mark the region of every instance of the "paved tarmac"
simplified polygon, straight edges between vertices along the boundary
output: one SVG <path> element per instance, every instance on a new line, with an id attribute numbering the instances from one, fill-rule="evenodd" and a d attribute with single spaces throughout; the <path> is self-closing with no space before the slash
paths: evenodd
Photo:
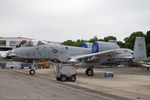
<path id="1" fill-rule="evenodd" d="M 73 85 L 66 84 L 66 83 L 42 78 L 37 76 L 33 76 L 26 74 L 20 73 L 16 71 L 8 69 L 0 69 L 0 100 L 130 100 L 130 99 L 109 94 L 103 92 L 99 92 L 94 90 L 90 90 L 90 89 L 77 86 Z"/>

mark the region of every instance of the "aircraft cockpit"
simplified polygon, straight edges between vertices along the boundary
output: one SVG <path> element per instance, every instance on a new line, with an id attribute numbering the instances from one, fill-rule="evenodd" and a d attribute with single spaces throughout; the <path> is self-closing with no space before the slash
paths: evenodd
<path id="1" fill-rule="evenodd" d="M 49 42 L 42 41 L 38 41 L 32 40 L 33 41 L 29 41 L 22 46 L 25 47 L 32 47 L 36 46 L 43 45 Z"/>

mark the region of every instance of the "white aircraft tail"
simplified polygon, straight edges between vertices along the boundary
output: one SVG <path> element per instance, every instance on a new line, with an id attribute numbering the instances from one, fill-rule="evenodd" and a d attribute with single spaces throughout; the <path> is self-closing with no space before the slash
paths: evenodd
<path id="1" fill-rule="evenodd" d="M 143 37 L 136 37 L 135 43 L 134 46 L 134 56 L 135 60 L 143 60 L 147 59 L 146 46 L 145 42 L 145 38 Z"/>

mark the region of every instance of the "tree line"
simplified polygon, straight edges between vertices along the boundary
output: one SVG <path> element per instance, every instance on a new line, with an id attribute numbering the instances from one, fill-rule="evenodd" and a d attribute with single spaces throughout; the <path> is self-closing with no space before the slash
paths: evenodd
<path id="1" fill-rule="evenodd" d="M 145 37 L 146 47 L 147 52 L 147 56 L 150 56 L 150 31 L 148 31 L 145 33 L 144 33 L 140 31 L 136 31 L 138 32 L 134 32 L 129 36 L 124 38 L 124 41 L 117 41 L 117 38 L 113 36 L 109 36 L 105 37 L 102 39 L 100 39 L 96 36 L 88 40 L 79 39 L 75 41 L 71 40 L 67 40 L 63 42 L 64 45 L 75 46 L 80 47 L 83 42 L 88 42 L 92 43 L 96 41 L 103 41 L 108 42 L 110 40 L 116 40 L 118 45 L 122 48 L 128 48 L 132 50 L 133 50 L 134 46 L 135 38 L 138 37 Z"/>

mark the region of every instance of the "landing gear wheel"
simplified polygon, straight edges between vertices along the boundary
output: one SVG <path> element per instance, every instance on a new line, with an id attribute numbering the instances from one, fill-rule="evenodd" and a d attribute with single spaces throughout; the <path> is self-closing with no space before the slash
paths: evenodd
<path id="1" fill-rule="evenodd" d="M 35 74 L 35 70 L 34 69 L 30 69 L 29 73 L 30 75 L 34 75 Z"/>
<path id="2" fill-rule="evenodd" d="M 60 78 L 61 81 L 63 82 L 67 81 L 67 76 L 65 75 L 61 75 Z"/>
<path id="3" fill-rule="evenodd" d="M 70 80 L 71 82 L 75 82 L 76 80 L 76 75 L 72 75 L 70 78 Z"/>
<path id="4" fill-rule="evenodd" d="M 56 78 L 57 81 L 60 81 L 60 78 Z"/>
<path id="5" fill-rule="evenodd" d="M 92 76 L 93 76 L 94 73 L 93 70 L 94 69 L 88 68 L 85 73 L 87 74 L 85 75 Z"/>

